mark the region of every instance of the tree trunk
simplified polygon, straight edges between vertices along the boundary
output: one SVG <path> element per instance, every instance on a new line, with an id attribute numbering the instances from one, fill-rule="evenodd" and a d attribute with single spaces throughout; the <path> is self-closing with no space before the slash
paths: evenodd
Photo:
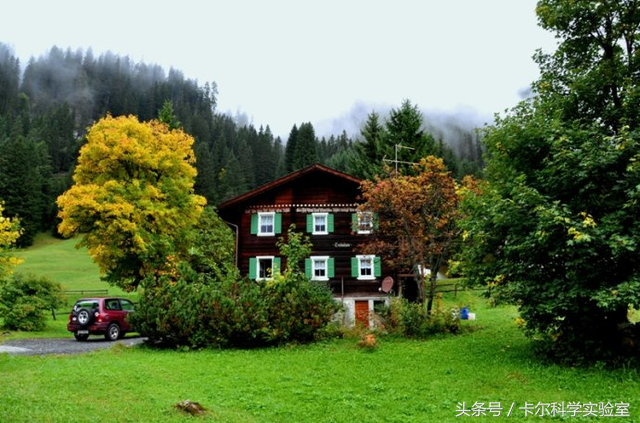
<path id="1" fill-rule="evenodd" d="M 418 300 L 420 304 L 424 304 L 426 297 L 426 285 L 424 276 L 419 271 L 417 265 L 414 271 L 414 277 L 417 285 L 418 293 Z"/>
<path id="2" fill-rule="evenodd" d="M 435 272 L 432 271 L 429 278 L 429 290 L 427 307 L 427 311 L 430 315 L 432 309 L 434 297 L 435 297 L 435 293 L 437 285 L 437 271 Z"/>

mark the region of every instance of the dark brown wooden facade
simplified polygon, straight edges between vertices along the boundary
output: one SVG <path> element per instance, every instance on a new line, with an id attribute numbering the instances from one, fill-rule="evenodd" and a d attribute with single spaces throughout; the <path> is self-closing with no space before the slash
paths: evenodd
<path id="1" fill-rule="evenodd" d="M 361 180 L 319 164 L 314 164 L 219 205 L 218 210 L 220 216 L 236 231 L 237 243 L 237 264 L 242 274 L 258 279 L 269 276 L 261 273 L 262 261 L 283 269 L 288 265 L 280 256 L 276 242 L 285 235 L 291 224 L 295 224 L 297 231 L 306 233 L 310 237 L 313 246 L 310 259 L 305 260 L 306 271 L 311 277 L 326 281 L 337 298 L 349 298 L 353 301 L 368 301 L 371 311 L 377 301 L 388 301 L 388 295 L 380 291 L 382 278 L 392 276 L 381 258 L 363 255 L 361 251 L 361 244 L 367 239 L 366 228 L 361 219 L 359 227 L 357 209 Z"/>

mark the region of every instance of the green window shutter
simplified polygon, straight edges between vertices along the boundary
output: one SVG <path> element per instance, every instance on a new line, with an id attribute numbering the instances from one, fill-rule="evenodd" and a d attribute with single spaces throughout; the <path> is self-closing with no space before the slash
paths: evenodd
<path id="1" fill-rule="evenodd" d="M 281 234 L 282 232 L 282 214 L 280 213 L 275 213 L 274 222 L 274 233 L 277 234 Z"/>
<path id="2" fill-rule="evenodd" d="M 351 220 L 352 224 L 351 224 L 353 232 L 358 230 L 358 214 L 356 213 L 352 213 L 352 218 Z"/>
<path id="3" fill-rule="evenodd" d="M 354 278 L 359 276 L 359 268 L 358 261 L 357 257 L 351 257 L 351 276 L 354 277 Z"/>
<path id="4" fill-rule="evenodd" d="M 257 277 L 257 259 L 255 258 L 250 258 L 249 261 L 249 278 L 255 280 Z"/>
<path id="5" fill-rule="evenodd" d="M 374 213 L 372 216 L 373 222 L 373 229 L 376 230 L 379 228 L 379 217 L 378 213 Z"/>
<path id="6" fill-rule="evenodd" d="M 329 278 L 334 278 L 335 276 L 335 263 L 334 258 L 330 258 L 327 260 L 327 264 L 328 270 L 327 268 Z"/>
<path id="7" fill-rule="evenodd" d="M 312 233 L 314 229 L 313 215 L 311 214 L 307 214 L 306 219 L 306 230 L 308 233 Z"/>
<path id="8" fill-rule="evenodd" d="M 381 268 L 381 258 L 379 257 L 374 257 L 373 261 L 374 269 L 374 276 L 376 277 L 380 277 L 382 273 Z"/>
<path id="9" fill-rule="evenodd" d="M 310 258 L 306 258 L 305 261 L 305 274 L 308 279 L 312 278 L 312 261 Z"/>
<path id="10" fill-rule="evenodd" d="M 328 214 L 327 217 L 327 229 L 328 233 L 333 233 L 334 231 L 335 222 L 334 215 L 332 214 Z"/>
<path id="11" fill-rule="evenodd" d="M 281 267 L 281 258 L 279 257 L 274 257 L 273 261 L 272 276 L 276 275 L 276 274 L 280 273 Z"/>
<path id="12" fill-rule="evenodd" d="M 258 228 L 259 218 L 258 214 L 252 214 L 251 217 L 251 234 L 254 235 L 258 234 Z"/>

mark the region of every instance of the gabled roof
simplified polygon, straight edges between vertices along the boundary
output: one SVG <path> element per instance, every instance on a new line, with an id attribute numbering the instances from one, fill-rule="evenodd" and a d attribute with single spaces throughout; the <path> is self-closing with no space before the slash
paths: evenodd
<path id="1" fill-rule="evenodd" d="M 360 185 L 362 180 L 345 173 L 341 172 L 318 163 L 316 163 L 299 170 L 298 170 L 241 195 L 223 202 L 218 205 L 218 210 L 228 208 L 257 196 L 264 193 L 286 184 L 292 181 L 316 172 L 323 173 L 341 178 L 353 183 Z"/>

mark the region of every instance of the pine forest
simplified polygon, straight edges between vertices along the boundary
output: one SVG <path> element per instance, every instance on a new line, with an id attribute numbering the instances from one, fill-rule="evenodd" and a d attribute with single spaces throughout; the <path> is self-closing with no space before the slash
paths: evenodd
<path id="1" fill-rule="evenodd" d="M 5 216 L 20 218 L 23 233 L 17 245 L 28 246 L 39 231 L 56 232 L 56 198 L 71 186 L 74 166 L 87 129 L 105 115 L 135 115 L 142 121 L 158 119 L 180 127 L 194 137 L 197 170 L 196 193 L 205 197 L 209 205 L 215 205 L 305 166 L 317 162 L 364 179 L 370 179 L 382 172 L 391 159 L 409 163 L 431 154 L 441 157 L 456 179 L 468 174 L 480 174 L 483 165 L 480 142 L 474 129 L 451 121 L 444 129 L 426 121 L 419 109 L 408 99 L 384 116 L 372 110 L 358 134 L 341 133 L 318 137 L 311 122 L 294 122 L 286 139 L 274 135 L 268 126 L 256 128 L 244 119 L 219 112 L 216 107 L 217 87 L 215 82 L 200 84 L 173 68 L 168 71 L 156 65 L 135 62 L 108 52 L 95 57 L 92 51 L 53 48 L 42 56 L 21 64 L 13 50 L 0 42 L 0 201 L 4 202 Z M 396 145 L 411 147 L 397 150 Z"/>

